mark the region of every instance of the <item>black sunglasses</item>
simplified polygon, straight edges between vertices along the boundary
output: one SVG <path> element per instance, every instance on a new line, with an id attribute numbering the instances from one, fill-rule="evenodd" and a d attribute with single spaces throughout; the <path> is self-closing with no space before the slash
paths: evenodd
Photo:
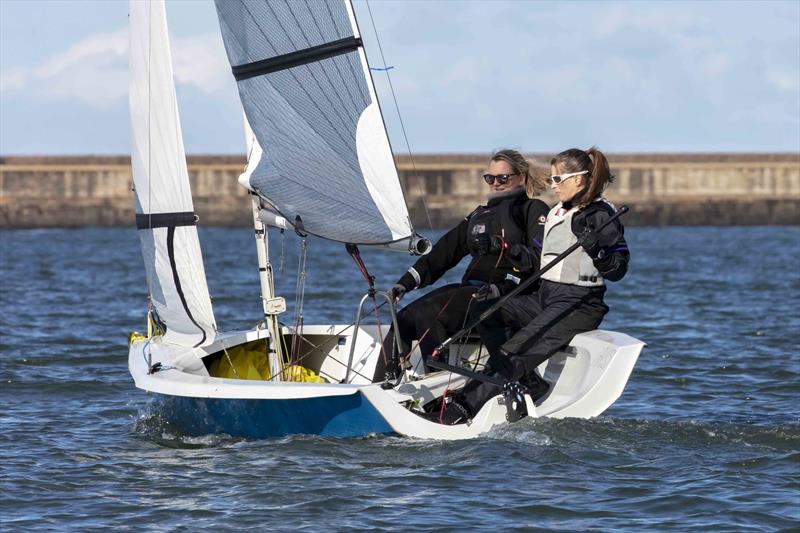
<path id="1" fill-rule="evenodd" d="M 483 177 L 487 184 L 492 185 L 496 180 L 499 185 L 503 185 L 507 183 L 511 177 L 520 174 L 518 173 L 511 174 L 500 174 L 498 175 L 484 174 Z"/>

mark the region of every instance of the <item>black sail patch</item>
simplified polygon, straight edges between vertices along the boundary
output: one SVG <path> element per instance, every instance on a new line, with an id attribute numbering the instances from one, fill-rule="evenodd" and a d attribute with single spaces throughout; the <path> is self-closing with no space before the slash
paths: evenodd
<path id="1" fill-rule="evenodd" d="M 239 81 L 269 73 L 287 69 L 354 51 L 362 45 L 362 39 L 351 36 L 346 38 L 274 57 L 231 67 L 235 79 Z"/>
<path id="2" fill-rule="evenodd" d="M 136 214 L 136 226 L 138 230 L 152 229 L 166 227 L 189 226 L 196 225 L 198 218 L 194 212 L 173 212 L 169 213 Z"/>

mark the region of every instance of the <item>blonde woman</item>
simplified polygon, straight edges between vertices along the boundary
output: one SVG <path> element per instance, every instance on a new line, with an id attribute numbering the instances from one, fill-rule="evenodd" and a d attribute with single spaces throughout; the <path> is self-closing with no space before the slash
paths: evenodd
<path id="1" fill-rule="evenodd" d="M 496 298 L 512 290 L 526 277 L 537 270 L 545 218 L 549 207 L 539 199 L 531 199 L 546 189 L 546 181 L 518 151 L 505 148 L 492 155 L 482 179 L 487 184 L 488 202 L 478 207 L 436 242 L 429 254 L 420 258 L 397 282 L 391 291 L 397 302 L 409 291 L 430 286 L 468 255 L 473 256 L 460 283 L 446 285 L 430 292 L 398 312 L 398 325 L 403 353 L 397 354 L 392 331 L 384 341 L 385 360 L 378 363 L 374 376 L 376 382 L 395 376 L 397 362 L 410 351 L 412 341 L 418 340 L 424 358 L 445 339 L 463 326 L 468 309 L 474 302 Z"/>

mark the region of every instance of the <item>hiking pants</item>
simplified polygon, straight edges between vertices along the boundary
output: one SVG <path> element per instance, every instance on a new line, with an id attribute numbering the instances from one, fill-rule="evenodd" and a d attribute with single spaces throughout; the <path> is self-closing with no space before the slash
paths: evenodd
<path id="1" fill-rule="evenodd" d="M 497 311 L 478 326 L 480 336 L 490 355 L 486 372 L 512 381 L 519 381 L 532 374 L 539 365 L 560 349 L 569 343 L 575 335 L 597 328 L 608 310 L 602 299 L 606 288 L 589 288 L 557 283 L 545 280 L 537 293 L 512 297 Z M 487 400 L 503 391 L 501 387 L 472 379 L 464 388 L 461 397 L 462 402 L 474 416 Z M 490 301 L 473 306 L 472 314 L 476 317 L 494 302 Z"/>

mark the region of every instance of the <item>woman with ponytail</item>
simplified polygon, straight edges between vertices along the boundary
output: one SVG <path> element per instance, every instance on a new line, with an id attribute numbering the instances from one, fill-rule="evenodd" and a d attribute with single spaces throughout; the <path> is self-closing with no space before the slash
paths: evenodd
<path id="1" fill-rule="evenodd" d="M 576 242 L 582 245 L 545 273 L 536 293 L 515 296 L 478 326 L 482 341 L 491 355 L 485 373 L 522 383 L 535 400 L 545 395 L 550 386 L 534 371 L 537 367 L 569 342 L 575 335 L 598 328 L 608 308 L 604 302 L 605 281 L 618 281 L 626 274 L 630 254 L 624 236 L 624 230 L 618 219 L 599 231 L 594 231 L 615 213 L 614 207 L 602 197 L 602 192 L 614 179 L 604 154 L 592 146 L 589 150 L 571 149 L 561 152 L 551 160 L 551 187 L 560 201 L 547 215 L 541 252 L 542 268 Z M 449 404 L 442 414 L 442 423 L 452 424 L 465 421 L 476 414 L 487 400 L 502 392 L 500 387 L 473 379 Z M 478 316 L 488 305 L 475 305 L 474 316 Z"/>
<path id="2" fill-rule="evenodd" d="M 393 331 L 384 340 L 384 357 L 380 358 L 374 374 L 374 381 L 381 381 L 396 374 L 400 370 L 397 366 L 411 351 L 413 341 L 418 341 L 424 358 L 431 354 L 434 348 L 463 326 L 468 310 L 473 302 L 494 299 L 512 290 L 524 279 L 539 268 L 539 253 L 548 206 L 540 200 L 531 198 L 546 190 L 546 178 L 516 150 L 504 149 L 493 154 L 482 178 L 488 185 L 488 203 L 476 209 L 435 243 L 430 253 L 422 257 L 399 279 L 390 291 L 398 302 L 405 293 L 431 285 L 468 255 L 473 256 L 460 283 L 446 285 L 430 292 L 399 311 L 397 317 L 402 351 L 398 354 Z"/>

